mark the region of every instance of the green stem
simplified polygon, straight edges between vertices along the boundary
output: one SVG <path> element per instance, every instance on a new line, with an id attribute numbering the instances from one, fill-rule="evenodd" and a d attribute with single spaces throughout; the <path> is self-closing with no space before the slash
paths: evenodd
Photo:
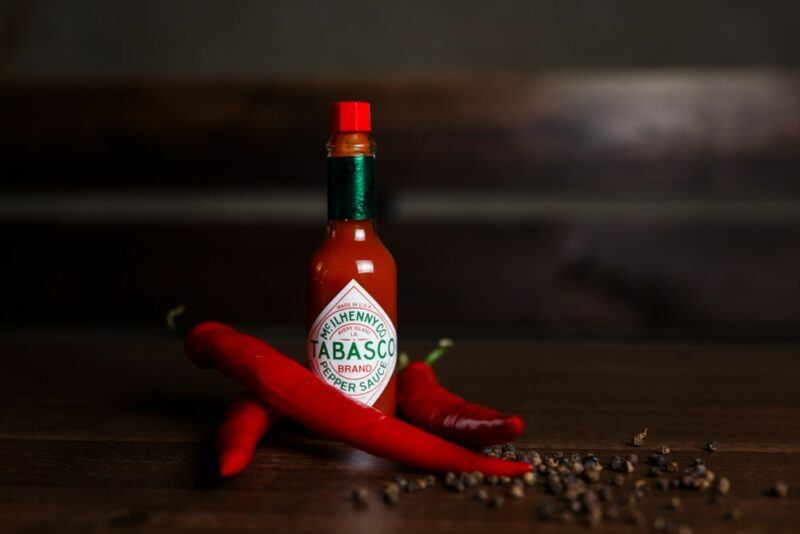
<path id="1" fill-rule="evenodd" d="M 431 366 L 443 355 L 447 352 L 447 350 L 453 346 L 453 340 L 448 338 L 444 338 L 439 340 L 438 346 L 425 357 L 424 363 Z"/>
<path id="2" fill-rule="evenodd" d="M 178 323 L 179 321 L 186 311 L 186 305 L 178 305 L 168 311 L 165 319 L 168 329 L 183 339 L 188 332 L 186 326 Z"/>
<path id="3" fill-rule="evenodd" d="M 409 365 L 410 361 L 408 354 L 405 352 L 400 352 L 399 357 L 398 367 L 398 371 L 401 371 Z"/>

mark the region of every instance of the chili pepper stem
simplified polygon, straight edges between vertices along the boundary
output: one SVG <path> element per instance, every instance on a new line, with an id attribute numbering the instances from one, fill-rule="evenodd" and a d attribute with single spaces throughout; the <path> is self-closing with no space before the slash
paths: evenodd
<path id="1" fill-rule="evenodd" d="M 428 354 L 424 360 L 424 363 L 431 366 L 443 355 L 447 352 L 447 350 L 453 346 L 453 340 L 449 338 L 444 338 L 439 340 L 437 348 L 436 348 Z"/>
<path id="2" fill-rule="evenodd" d="M 407 353 L 407 352 L 404 351 L 399 353 L 398 371 L 402 371 L 404 369 L 409 365 L 410 361 L 410 359 Z"/>
<path id="3" fill-rule="evenodd" d="M 179 324 L 180 319 L 186 313 L 186 305 L 180 304 L 170 309 L 167 313 L 165 319 L 168 329 L 182 338 L 185 338 L 189 330 L 184 324 Z"/>

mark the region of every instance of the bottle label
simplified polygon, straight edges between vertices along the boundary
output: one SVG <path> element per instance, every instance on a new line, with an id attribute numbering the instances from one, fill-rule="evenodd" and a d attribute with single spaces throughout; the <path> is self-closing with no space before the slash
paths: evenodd
<path id="1" fill-rule="evenodd" d="M 356 400 L 368 405 L 373 405 L 387 386 L 394 371 L 397 358 L 397 334 L 391 320 L 374 298 L 355 280 L 351 280 L 325 307 L 311 326 L 307 342 L 307 350 L 310 368 L 317 377 Z"/>
<path id="2" fill-rule="evenodd" d="M 361 155 L 346 157 L 327 157 L 328 220 L 362 220 L 375 218 L 375 188 L 374 173 L 375 157 Z"/>

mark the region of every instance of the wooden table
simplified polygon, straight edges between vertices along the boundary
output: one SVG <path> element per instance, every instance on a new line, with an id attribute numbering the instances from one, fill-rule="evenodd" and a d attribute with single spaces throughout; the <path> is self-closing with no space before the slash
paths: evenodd
<path id="1" fill-rule="evenodd" d="M 582 530 L 586 527 L 537 520 L 536 508 L 552 498 L 540 487 L 496 510 L 461 495 L 438 488 L 404 496 L 394 508 L 375 497 L 368 509 L 359 510 L 348 499 L 349 490 L 359 485 L 378 492 L 383 482 L 407 469 L 343 445 L 311 438 L 288 426 L 267 437 L 250 467 L 234 480 L 220 481 L 214 475 L 214 456 L 208 439 L 237 386 L 211 372 L 196 370 L 184 360 L 179 342 L 154 334 L 63 332 L 3 333 L 0 346 L 0 532 L 121 530 L 196 531 L 216 530 L 381 532 Z M 710 505 L 708 493 L 675 490 L 684 503 L 677 513 L 665 508 L 670 493 L 651 489 L 641 505 L 650 527 L 657 516 L 675 525 L 690 525 L 694 531 L 795 531 L 800 528 L 800 351 L 798 347 L 655 344 L 462 342 L 440 362 L 439 371 L 446 385 L 472 399 L 523 415 L 529 428 L 518 445 L 542 451 L 593 452 L 603 458 L 632 451 L 625 443 L 635 431 L 650 428 L 645 448 L 635 450 L 642 457 L 663 443 L 682 466 L 697 456 L 706 459 L 710 469 L 732 481 L 731 495 L 723 505 Z M 789 498 L 775 500 L 764 493 L 776 479 L 790 483 Z M 636 528 L 621 521 L 603 523 L 606 530 L 632 531 Z M 744 515 L 737 523 L 724 519 L 727 511 L 736 506 Z M 701 450 L 706 440 L 717 440 L 720 451 L 711 453 Z M 300 355 L 300 343 L 288 341 L 277 346 Z M 406 345 L 418 357 L 430 344 Z M 643 478 L 644 466 L 631 479 Z"/>

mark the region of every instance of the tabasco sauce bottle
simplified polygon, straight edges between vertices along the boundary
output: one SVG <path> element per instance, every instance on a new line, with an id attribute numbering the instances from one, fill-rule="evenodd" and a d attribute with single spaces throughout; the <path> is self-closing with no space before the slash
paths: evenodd
<path id="1" fill-rule="evenodd" d="M 366 102 L 345 101 L 334 103 L 332 109 L 332 135 L 327 145 L 327 172 L 328 218 L 327 235 L 310 260 L 307 352 L 309 367 L 318 378 L 357 400 L 393 416 L 396 408 L 396 385 L 395 372 L 398 355 L 397 325 L 396 266 L 394 260 L 375 232 L 375 144 L 371 136 L 370 104 Z"/>

